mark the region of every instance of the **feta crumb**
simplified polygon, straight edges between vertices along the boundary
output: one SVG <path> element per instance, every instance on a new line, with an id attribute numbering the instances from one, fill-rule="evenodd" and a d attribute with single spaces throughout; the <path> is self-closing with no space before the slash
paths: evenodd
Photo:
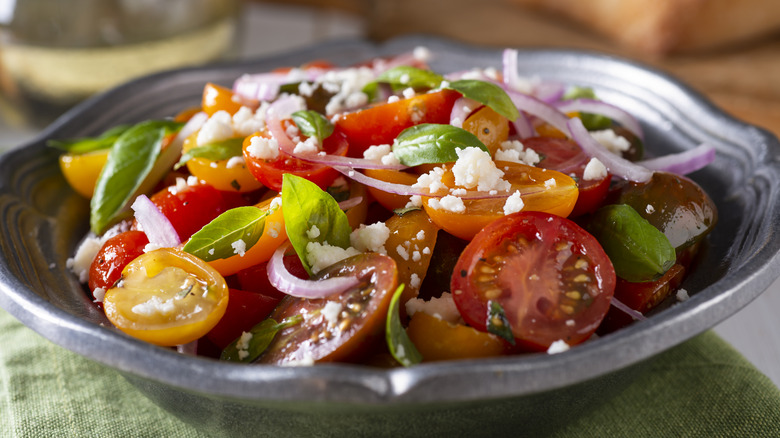
<path id="1" fill-rule="evenodd" d="M 258 159 L 271 160 L 276 159 L 279 155 L 279 143 L 274 139 L 270 139 L 259 136 L 255 136 L 251 138 L 250 143 L 246 148 L 247 153 L 251 156 Z"/>
<path id="2" fill-rule="evenodd" d="M 421 241 L 425 239 L 425 232 L 424 230 L 420 230 L 416 235 L 416 239 Z"/>
<path id="3" fill-rule="evenodd" d="M 651 214 L 655 212 L 655 209 L 653 205 L 649 204 L 648 203 L 645 209 L 646 213 Z"/>
<path id="4" fill-rule="evenodd" d="M 422 200 L 421 196 L 417 195 L 411 195 L 410 198 L 409 202 L 405 205 L 405 208 L 413 208 L 418 207 L 416 208 L 422 207 Z"/>
<path id="5" fill-rule="evenodd" d="M 94 302 L 98 303 L 103 302 L 105 295 L 106 290 L 103 288 L 96 287 L 92 292 L 92 293 L 94 297 Z"/>
<path id="6" fill-rule="evenodd" d="M 435 210 L 445 210 L 456 213 L 461 213 L 465 212 L 465 205 L 462 199 L 458 197 L 450 195 L 448 195 L 440 199 L 433 198 L 429 199 L 428 204 L 429 207 Z"/>
<path id="7" fill-rule="evenodd" d="M 595 139 L 608 150 L 613 153 L 620 155 L 621 153 L 630 149 L 631 145 L 629 141 L 623 137 L 618 135 L 611 129 L 605 129 L 607 130 L 594 131 L 590 132 L 591 136 Z"/>
<path id="8" fill-rule="evenodd" d="M 75 253 L 73 258 L 68 258 L 66 261 L 66 267 L 70 269 L 79 279 L 80 283 L 86 283 L 89 278 L 89 270 L 92 262 L 95 257 L 104 244 L 103 240 L 91 233 L 81 243 Z"/>
<path id="9" fill-rule="evenodd" d="M 555 179 L 553 178 L 547 179 L 544 183 L 546 189 L 551 189 L 556 187 L 557 185 L 557 183 Z"/>
<path id="10" fill-rule="evenodd" d="M 233 168 L 239 168 L 244 166 L 246 162 L 243 156 L 236 156 L 229 158 L 226 164 L 226 168 L 230 169 Z"/>
<path id="11" fill-rule="evenodd" d="M 398 245 L 395 249 L 397 253 L 398 253 L 400 257 L 407 261 L 409 260 L 409 254 L 406 248 L 405 249 L 402 245 Z"/>
<path id="12" fill-rule="evenodd" d="M 422 254 L 428 255 L 431 254 L 431 250 L 430 247 L 425 247 L 424 249 L 423 247 Z"/>
<path id="13" fill-rule="evenodd" d="M 570 319 L 565 322 L 566 326 L 567 326 L 571 327 L 575 325 L 575 321 L 572 319 Z"/>
<path id="14" fill-rule="evenodd" d="M 338 318 L 341 312 L 343 307 L 342 303 L 334 301 L 328 301 L 322 309 L 321 313 L 326 321 L 327 321 L 328 325 L 332 327 L 338 323 Z"/>
<path id="15" fill-rule="evenodd" d="M 315 225 L 311 225 L 313 226 L 306 232 L 309 239 L 315 239 L 320 236 L 320 232 L 319 228 Z"/>
<path id="16" fill-rule="evenodd" d="M 245 255 L 246 249 L 246 243 L 241 239 L 239 239 L 231 243 L 231 247 L 234 249 L 234 253 L 240 255 L 238 256 L 243 257 Z"/>
<path id="17" fill-rule="evenodd" d="M 229 139 L 235 136 L 232 121 L 232 117 L 227 111 L 221 110 L 214 113 L 204 124 L 199 131 L 196 140 L 198 146 L 204 146 L 213 143 Z"/>
<path id="18" fill-rule="evenodd" d="M 511 186 L 510 183 L 502 179 L 504 172 L 497 168 L 489 153 L 481 149 L 474 147 L 468 147 L 464 149 L 456 148 L 456 152 L 458 159 L 452 167 L 456 185 L 468 188 L 476 188 L 480 191 L 499 190 L 509 190 Z"/>
<path id="19" fill-rule="evenodd" d="M 590 159 L 585 168 L 583 172 L 583 180 L 600 180 L 606 177 L 608 173 L 606 168 L 601 161 L 594 157 Z"/>
<path id="20" fill-rule="evenodd" d="M 421 253 L 418 251 L 413 251 L 412 256 L 412 260 L 416 262 L 420 261 L 422 256 L 421 257 Z"/>
<path id="21" fill-rule="evenodd" d="M 361 253 L 354 248 L 350 246 L 346 249 L 336 246 L 332 246 L 326 242 L 322 243 L 316 242 L 308 242 L 306 249 L 306 257 L 311 269 L 314 274 L 331 265 L 349 257 L 359 254 Z"/>
<path id="22" fill-rule="evenodd" d="M 421 280 L 418 274 L 414 273 L 412 273 L 410 277 L 410 282 L 409 286 L 415 289 L 419 289 L 419 288 L 421 284 Z"/>
<path id="23" fill-rule="evenodd" d="M 504 205 L 503 210 L 504 214 L 507 215 L 521 211 L 524 207 L 524 203 L 522 199 L 520 191 L 518 190 L 513 193 L 510 197 L 508 197 Z"/>
<path id="24" fill-rule="evenodd" d="M 396 102 L 400 100 L 400 97 L 396 95 L 392 95 L 388 97 L 387 102 L 388 103 L 392 103 Z"/>
<path id="25" fill-rule="evenodd" d="M 686 289 L 681 288 L 677 290 L 676 296 L 677 300 L 681 302 L 686 300 L 690 298 L 690 297 Z"/>
<path id="26" fill-rule="evenodd" d="M 275 196 L 270 203 L 269 208 L 270 211 L 274 211 L 281 207 L 282 205 L 282 201 L 281 196 Z"/>
<path id="27" fill-rule="evenodd" d="M 444 174 L 444 169 L 441 167 L 436 167 L 427 173 L 419 176 L 416 183 L 411 186 L 413 188 L 426 188 L 431 193 L 435 193 L 443 189 L 447 189 L 447 186 L 441 181 Z"/>
<path id="28" fill-rule="evenodd" d="M 535 150 L 527 148 L 518 140 L 513 140 L 509 141 L 505 141 L 500 144 L 500 148 L 495 152 L 495 161 L 509 161 L 534 166 L 540 162 L 541 158 Z"/>
<path id="29" fill-rule="evenodd" d="M 413 88 L 410 87 L 405 89 L 402 92 L 403 97 L 407 99 L 414 97 L 416 94 L 416 93 Z"/>
<path id="30" fill-rule="evenodd" d="M 382 222 L 378 222 L 367 226 L 362 224 L 350 234 L 350 244 L 357 250 L 363 252 L 374 252 L 386 254 L 387 252 L 384 246 L 390 235 L 390 229 Z"/>
<path id="31" fill-rule="evenodd" d="M 249 346 L 250 346 L 250 342 L 254 335 L 250 332 L 246 332 L 242 331 L 242 333 L 238 340 L 236 344 L 236 348 L 240 350 L 248 350 Z"/>
<path id="32" fill-rule="evenodd" d="M 156 314 L 167 315 L 174 311 L 175 307 L 174 300 L 173 298 L 163 301 L 157 296 L 153 296 L 147 301 L 136 305 L 131 308 L 132 312 L 139 315 L 150 316 Z"/>
<path id="33" fill-rule="evenodd" d="M 296 154 L 314 154 L 320 152 L 320 146 L 317 138 L 313 137 L 309 137 L 304 141 L 297 143 L 293 151 Z"/>
<path id="34" fill-rule="evenodd" d="M 268 230 L 267 231 L 270 236 L 275 239 L 279 237 L 282 227 L 282 223 L 278 222 L 272 222 L 267 225 Z"/>
<path id="35" fill-rule="evenodd" d="M 571 348 L 570 347 L 565 341 L 561 339 L 556 341 L 551 344 L 547 351 L 548 354 L 555 354 L 564 352 L 569 350 Z"/>
<path id="36" fill-rule="evenodd" d="M 445 292 L 438 298 L 431 298 L 428 302 L 418 298 L 414 298 L 407 301 L 405 305 L 408 315 L 411 316 L 418 312 L 425 313 L 451 323 L 456 324 L 460 322 L 461 317 L 459 312 L 450 293 Z"/>
<path id="37" fill-rule="evenodd" d="M 143 252 L 146 253 L 151 252 L 164 247 L 158 244 L 150 242 L 144 246 Z"/>

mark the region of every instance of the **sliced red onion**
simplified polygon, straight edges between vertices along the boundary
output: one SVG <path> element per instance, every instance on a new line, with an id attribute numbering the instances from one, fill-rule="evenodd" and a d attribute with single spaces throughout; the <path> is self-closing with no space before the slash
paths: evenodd
<path id="1" fill-rule="evenodd" d="M 566 87 L 563 83 L 552 81 L 540 81 L 534 84 L 534 88 L 533 95 L 539 99 L 547 103 L 559 102 L 565 93 Z"/>
<path id="2" fill-rule="evenodd" d="M 181 128 L 172 142 L 168 146 L 168 148 L 174 148 L 180 152 L 184 143 L 185 139 L 200 129 L 205 124 L 209 117 L 206 113 L 201 111 L 193 115 Z"/>
<path id="3" fill-rule="evenodd" d="M 502 62 L 503 83 L 508 87 L 514 91 L 529 94 L 533 93 L 533 88 L 530 82 L 521 78 L 518 74 L 518 61 L 517 59 L 518 51 L 514 49 L 506 49 L 503 51 Z"/>
<path id="4" fill-rule="evenodd" d="M 572 139 L 577 142 L 586 154 L 596 158 L 604 164 L 610 174 L 634 182 L 643 183 L 649 181 L 652 177 L 653 171 L 629 161 L 609 151 L 595 139 L 594 139 L 586 129 L 579 118 L 575 117 L 568 120 L 568 131 L 570 131 Z"/>
<path id="5" fill-rule="evenodd" d="M 296 95 L 285 95 L 274 101 L 268 108 L 267 113 L 268 117 L 272 116 L 280 120 L 290 117 L 294 112 L 299 111 L 306 110 L 305 101 L 300 97 Z"/>
<path id="6" fill-rule="evenodd" d="M 714 161 L 716 152 L 713 146 L 706 144 L 702 144 L 694 148 L 680 153 L 666 155 L 661 157 L 645 160 L 638 163 L 646 168 L 657 171 L 664 171 L 684 175 L 698 170 L 705 167 Z"/>
<path id="7" fill-rule="evenodd" d="M 135 217 L 138 222 L 147 236 L 151 244 L 161 247 L 175 247 L 181 244 L 181 240 L 172 224 L 168 219 L 147 196 L 142 194 L 137 197 L 131 207 L 135 213 Z"/>
<path id="8" fill-rule="evenodd" d="M 362 203 L 363 201 L 363 197 L 361 196 L 355 196 L 357 197 L 350 198 L 344 201 L 338 203 L 340 209 L 343 210 L 347 210 L 356 206 Z"/>
<path id="9" fill-rule="evenodd" d="M 290 273 L 284 264 L 284 254 L 290 246 L 289 240 L 276 249 L 267 266 L 267 273 L 271 285 L 282 292 L 295 297 L 315 299 L 325 297 L 342 292 L 359 284 L 361 279 L 354 277 L 335 277 L 317 281 L 301 279 Z"/>
<path id="10" fill-rule="evenodd" d="M 462 97 L 456 100 L 453 106 L 450 117 L 450 124 L 462 129 L 463 123 L 470 114 L 477 108 L 483 104 L 468 98 Z"/>
<path id="11" fill-rule="evenodd" d="M 193 355 L 193 356 L 197 355 L 198 339 L 189 343 L 180 345 L 177 346 L 177 352 L 181 354 Z"/>
<path id="12" fill-rule="evenodd" d="M 530 121 L 524 112 L 521 112 L 519 117 L 513 122 L 511 122 L 516 132 L 520 139 L 530 138 L 536 135 L 536 133 Z"/>
<path id="13" fill-rule="evenodd" d="M 554 107 L 532 96 L 514 91 L 505 87 L 505 90 L 512 101 L 518 109 L 538 118 L 548 123 L 568 136 L 571 136 L 567 125 L 568 117 L 563 113 Z"/>
<path id="14" fill-rule="evenodd" d="M 281 151 L 289 155 L 293 152 L 295 146 L 286 133 L 281 124 L 281 120 L 276 113 L 269 112 L 268 116 L 266 120 L 266 125 L 271 135 L 277 142 Z"/>
<path id="15" fill-rule="evenodd" d="M 647 318 L 641 313 L 629 307 L 625 304 L 620 301 L 613 296 L 611 299 L 611 305 L 622 311 L 636 320 L 646 320 Z"/>
<path id="16" fill-rule="evenodd" d="M 591 99 L 575 99 L 556 102 L 554 106 L 563 113 L 567 113 L 575 111 L 602 115 L 614 120 L 641 139 L 643 139 L 643 132 L 640 124 L 636 118 L 627 112 L 615 106 L 602 101 Z"/>

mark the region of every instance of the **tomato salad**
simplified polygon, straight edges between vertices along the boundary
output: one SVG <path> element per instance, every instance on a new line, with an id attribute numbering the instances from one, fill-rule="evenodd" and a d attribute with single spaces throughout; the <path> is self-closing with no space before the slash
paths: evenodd
<path id="1" fill-rule="evenodd" d="M 231 88 L 206 83 L 201 105 L 169 118 L 116 127 L 97 137 L 50 142 L 64 151 L 59 162 L 72 189 L 91 199 L 90 232 L 69 263 L 114 326 L 130 336 L 178 351 L 241 362 L 292 365 L 339 361 L 385 366 L 409 366 L 419 362 L 540 352 L 556 353 L 634 322 L 671 295 L 685 296 L 680 286 L 702 242 L 715 225 L 718 213 L 708 195 L 686 175 L 714 160 L 714 149 L 704 144 L 684 153 L 644 160 L 642 125 L 628 112 L 600 100 L 591 89 L 518 76 L 516 50 L 505 50 L 501 69 L 476 69 L 443 75 L 427 68 L 428 51 L 424 49 L 343 69 L 323 62 L 239 77 Z"/>

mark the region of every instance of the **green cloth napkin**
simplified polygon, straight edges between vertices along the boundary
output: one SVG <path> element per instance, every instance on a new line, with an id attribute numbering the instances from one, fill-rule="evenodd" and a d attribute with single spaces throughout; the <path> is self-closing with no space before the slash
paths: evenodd
<path id="1" fill-rule="evenodd" d="M 643 374 L 616 397 L 596 410 L 551 434 L 556 438 L 578 437 L 780 437 L 780 390 L 737 352 L 712 332 L 708 332 L 658 356 Z M 148 400 L 117 373 L 51 343 L 25 327 L 0 308 L 0 437 L 69 437 L 74 436 L 128 437 L 202 437 L 206 435 L 174 417 Z"/>

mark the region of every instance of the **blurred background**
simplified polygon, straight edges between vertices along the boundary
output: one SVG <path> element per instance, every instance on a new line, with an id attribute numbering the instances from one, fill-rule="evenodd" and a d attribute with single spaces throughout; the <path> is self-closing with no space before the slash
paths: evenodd
<path id="1" fill-rule="evenodd" d="M 258 57 L 336 39 L 363 38 L 380 41 L 407 34 L 439 35 L 458 41 L 496 47 L 560 47 L 598 51 L 646 63 L 678 77 L 736 117 L 780 135 L 780 3 L 776 0 L 483 0 L 476 2 L 465 0 L 265 0 L 0 0 L 0 151 L 23 144 L 72 105 L 89 96 L 137 76 L 165 69 L 229 59 Z M 776 282 L 770 290 L 747 308 L 715 329 L 780 386 L 780 325 L 774 309 L 780 309 L 780 283 Z"/>

